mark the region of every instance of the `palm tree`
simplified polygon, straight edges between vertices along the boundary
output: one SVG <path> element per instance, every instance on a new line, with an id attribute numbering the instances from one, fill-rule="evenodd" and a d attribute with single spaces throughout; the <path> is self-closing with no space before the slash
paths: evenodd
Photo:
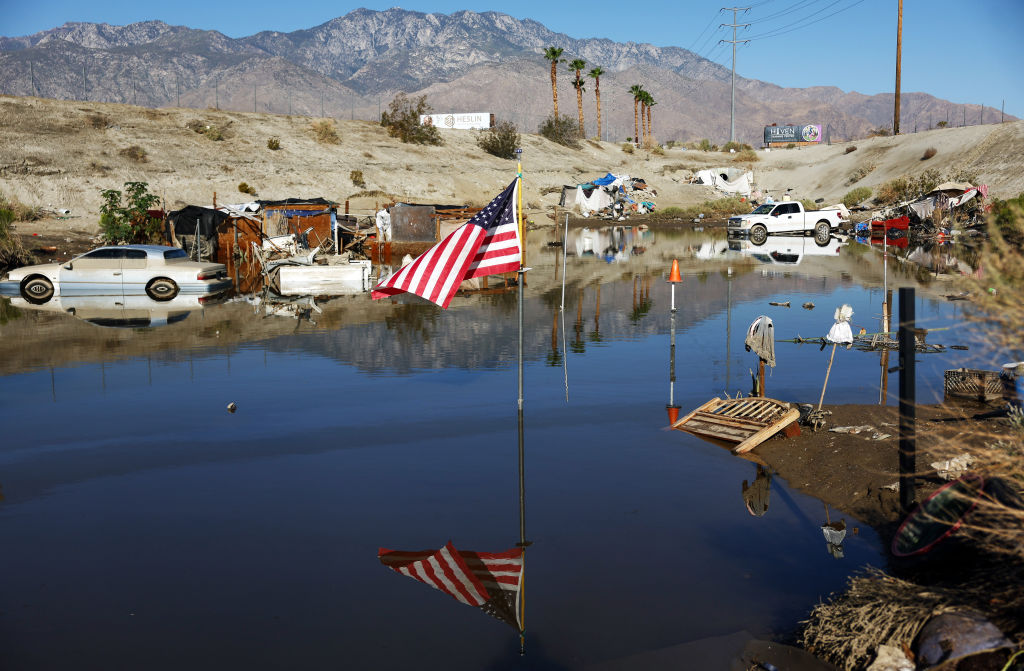
<path id="1" fill-rule="evenodd" d="M 629 92 L 633 95 L 634 103 L 634 142 L 639 144 L 639 126 L 638 107 L 643 89 L 640 84 L 636 84 L 629 88 Z"/>
<path id="2" fill-rule="evenodd" d="M 595 79 L 596 108 L 597 112 L 597 136 L 600 141 L 602 134 L 601 101 L 599 83 L 600 85 L 600 76 L 606 72 L 599 66 L 592 69 L 587 75 Z"/>
<path id="3" fill-rule="evenodd" d="M 565 61 L 561 57 L 564 49 L 552 46 L 545 49 L 544 57 L 551 62 L 551 69 L 550 74 L 552 89 L 554 114 L 557 120 L 558 114 L 557 72 L 557 63 Z"/>
<path id="4" fill-rule="evenodd" d="M 584 84 L 581 76 L 581 72 L 586 65 L 585 59 L 577 58 L 568 63 L 568 67 L 575 71 L 575 79 L 573 84 L 576 89 L 578 109 L 579 125 L 579 134 L 581 138 L 585 137 L 584 128 L 584 121 L 582 101 L 582 95 L 584 91 Z"/>
<path id="5" fill-rule="evenodd" d="M 647 125 L 650 138 L 653 140 L 654 136 L 653 135 L 652 107 L 658 103 L 651 96 L 647 103 L 647 107 L 648 121 Z"/>
<path id="6" fill-rule="evenodd" d="M 579 136 L 582 140 L 585 136 L 584 127 L 584 121 L 582 105 L 582 95 L 585 91 L 585 81 L 578 77 L 572 81 L 577 93 L 577 97 L 579 121 Z"/>
<path id="7" fill-rule="evenodd" d="M 648 134 L 646 121 L 647 121 L 646 111 L 649 94 L 646 90 L 641 90 L 639 98 L 640 108 L 639 112 L 640 116 L 641 133 L 642 143 L 646 143 Z"/>

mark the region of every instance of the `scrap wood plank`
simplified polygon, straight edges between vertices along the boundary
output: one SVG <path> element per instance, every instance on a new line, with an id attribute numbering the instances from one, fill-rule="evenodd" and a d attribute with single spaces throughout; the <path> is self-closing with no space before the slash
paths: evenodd
<path id="1" fill-rule="evenodd" d="M 773 399 L 753 397 L 723 400 L 716 397 L 675 422 L 671 427 L 698 435 L 737 443 L 732 452 L 739 454 L 747 452 L 800 417 L 799 410 L 790 407 L 788 403 Z"/>

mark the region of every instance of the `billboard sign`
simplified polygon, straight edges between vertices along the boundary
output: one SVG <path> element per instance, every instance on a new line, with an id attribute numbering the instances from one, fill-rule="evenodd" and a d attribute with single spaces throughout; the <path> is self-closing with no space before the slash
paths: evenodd
<path id="1" fill-rule="evenodd" d="M 764 143 L 767 144 L 807 142 L 821 142 L 822 138 L 822 128 L 820 124 L 804 124 L 802 125 L 772 126 L 766 126 L 764 129 Z"/>
<path id="2" fill-rule="evenodd" d="M 486 129 L 493 126 L 493 113 L 449 113 L 447 114 L 440 114 L 420 115 L 420 125 L 432 125 L 444 129 Z"/>

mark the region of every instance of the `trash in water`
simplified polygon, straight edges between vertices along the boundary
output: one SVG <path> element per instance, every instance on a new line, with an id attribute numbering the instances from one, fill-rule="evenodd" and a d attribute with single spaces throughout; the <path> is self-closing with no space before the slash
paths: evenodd
<path id="1" fill-rule="evenodd" d="M 775 306 L 786 307 L 790 307 L 790 302 L 788 301 L 786 302 L 769 302 L 769 305 Z"/>

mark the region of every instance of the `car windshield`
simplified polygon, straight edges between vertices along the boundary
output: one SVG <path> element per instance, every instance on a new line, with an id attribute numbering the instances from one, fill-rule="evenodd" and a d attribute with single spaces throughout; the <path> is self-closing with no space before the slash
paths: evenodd
<path id="1" fill-rule="evenodd" d="M 775 204 L 763 204 L 753 210 L 752 214 L 766 214 L 770 213 Z"/>
<path id="2" fill-rule="evenodd" d="M 165 260 L 176 259 L 188 259 L 188 254 L 182 249 L 175 249 L 171 250 L 165 251 L 163 255 Z"/>

